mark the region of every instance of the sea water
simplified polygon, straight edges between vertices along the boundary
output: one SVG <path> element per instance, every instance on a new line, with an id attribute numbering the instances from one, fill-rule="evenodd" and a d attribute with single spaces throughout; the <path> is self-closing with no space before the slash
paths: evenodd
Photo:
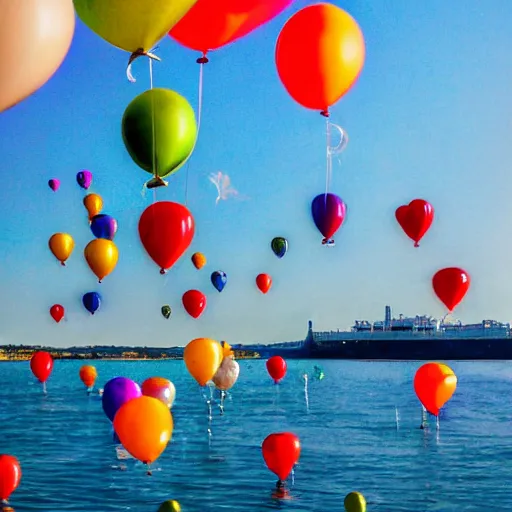
<path id="1" fill-rule="evenodd" d="M 141 382 L 151 376 L 162 376 L 174 381 L 177 392 L 173 408 L 174 430 L 172 441 L 154 466 L 153 476 L 148 476 L 143 466 L 132 460 L 118 460 L 112 438 L 112 426 L 102 410 L 100 396 L 88 396 L 78 376 L 81 361 L 56 361 L 46 397 L 30 372 L 29 362 L 0 363 L 0 453 L 10 453 L 20 459 L 23 474 L 20 486 L 11 498 L 11 506 L 17 511 L 61 511 L 100 512 L 119 511 L 156 512 L 161 501 L 177 499 L 185 512 L 255 512 L 273 509 L 326 512 L 343 511 L 343 498 L 353 489 L 365 494 L 369 512 L 473 511 L 478 512 L 512 510 L 512 463 L 511 404 L 512 368 L 509 363 L 449 362 L 459 378 L 457 391 L 441 415 L 439 432 L 430 417 L 428 430 L 420 430 L 421 408 L 413 390 L 412 380 L 419 363 L 327 361 L 320 363 L 326 375 L 322 381 L 308 380 L 308 405 L 305 398 L 303 373 L 313 374 L 314 361 L 289 361 L 287 377 L 276 387 L 268 377 L 263 360 L 240 360 L 240 378 L 225 402 L 225 413 L 221 416 L 217 406 L 213 406 L 212 436 L 209 440 L 207 408 L 202 394 L 181 361 L 94 362 L 98 370 L 98 388 L 115 376 L 125 376 Z M 301 439 L 302 452 L 290 490 L 291 500 L 277 501 L 271 496 L 277 478 L 266 468 L 261 452 L 261 443 L 268 434 L 290 430 Z"/>

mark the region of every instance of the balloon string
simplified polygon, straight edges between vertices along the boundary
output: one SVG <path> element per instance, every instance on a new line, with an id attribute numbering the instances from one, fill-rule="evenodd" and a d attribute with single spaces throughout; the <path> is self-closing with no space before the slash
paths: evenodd
<path id="1" fill-rule="evenodd" d="M 152 170 L 155 177 L 156 178 L 158 174 L 156 168 L 156 152 L 155 129 L 154 101 L 154 97 L 155 96 L 151 95 L 151 107 L 152 129 Z M 153 70 L 152 59 L 149 59 L 149 69 L 150 85 L 150 89 L 153 90 Z M 153 199 L 154 203 L 156 200 L 156 190 L 154 190 Z"/>
<path id="2" fill-rule="evenodd" d="M 332 176 L 332 157 L 330 145 L 331 133 L 331 124 L 328 117 L 326 120 L 326 190 L 325 194 L 327 195 L 330 189 L 331 182 Z"/>

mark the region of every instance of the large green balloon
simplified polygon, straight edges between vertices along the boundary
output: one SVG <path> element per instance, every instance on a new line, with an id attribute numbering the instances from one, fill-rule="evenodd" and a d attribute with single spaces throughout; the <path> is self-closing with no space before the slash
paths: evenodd
<path id="1" fill-rule="evenodd" d="M 138 96 L 129 104 L 124 113 L 122 121 L 122 134 L 124 143 L 130 155 L 136 164 L 144 170 L 161 178 L 168 176 L 178 170 L 186 161 L 192 153 L 197 135 L 197 127 L 194 110 L 186 99 L 174 91 L 160 88 L 156 88 L 147 91 Z"/>
<path id="2" fill-rule="evenodd" d="M 344 501 L 344 505 L 346 512 L 366 512 L 366 501 L 364 497 L 361 493 L 355 491 L 350 493 L 346 496 Z"/>

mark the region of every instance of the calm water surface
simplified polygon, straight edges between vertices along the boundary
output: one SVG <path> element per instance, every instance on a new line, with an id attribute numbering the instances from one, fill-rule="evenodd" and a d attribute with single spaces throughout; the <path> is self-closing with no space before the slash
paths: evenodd
<path id="1" fill-rule="evenodd" d="M 16 512 L 39 511 L 107 512 L 112 511 L 155 512 L 162 501 L 177 498 L 184 512 L 255 512 L 279 509 L 290 511 L 343 511 L 343 498 L 349 491 L 358 490 L 368 498 L 368 512 L 477 511 L 512 510 L 512 494 L 508 491 L 512 477 L 512 436 L 510 432 L 512 371 L 509 363 L 451 362 L 459 378 L 458 389 L 441 417 L 441 430 L 437 434 L 432 419 L 430 431 L 419 431 L 421 409 L 412 389 L 412 380 L 419 363 L 352 362 L 331 361 L 322 363 L 326 379 L 309 384 L 309 409 L 306 404 L 301 370 L 311 371 L 315 362 L 290 361 L 287 377 L 280 386 L 274 386 L 267 375 L 264 361 L 240 361 L 241 375 L 227 402 L 224 417 L 214 408 L 212 445 L 208 442 L 206 405 L 197 385 L 188 374 L 182 361 L 142 362 L 96 362 L 101 388 L 108 379 L 122 375 L 140 382 L 151 375 L 171 378 L 178 392 L 173 413 L 175 427 L 171 443 L 154 466 L 153 476 L 147 476 L 143 466 L 130 459 L 125 470 L 121 472 L 112 440 L 111 425 L 102 410 L 99 396 L 87 396 L 78 377 L 79 362 L 57 362 L 49 382 L 46 398 L 31 375 L 28 362 L 0 364 L 0 452 L 18 456 L 23 470 L 22 484 L 10 499 Z M 261 443 L 269 433 L 290 430 L 301 438 L 302 452 L 289 501 L 275 501 L 270 497 L 277 478 L 267 470 L 261 455 Z"/>

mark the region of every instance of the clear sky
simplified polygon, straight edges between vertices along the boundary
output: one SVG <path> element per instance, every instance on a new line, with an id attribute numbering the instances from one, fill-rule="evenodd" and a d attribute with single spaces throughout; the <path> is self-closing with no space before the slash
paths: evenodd
<path id="1" fill-rule="evenodd" d="M 142 210 L 153 201 L 153 194 L 141 195 L 142 184 L 150 177 L 133 163 L 121 141 L 121 119 L 128 102 L 149 87 L 147 60 L 140 59 L 133 65 L 137 83 L 129 83 L 124 75 L 128 54 L 109 45 L 79 22 L 71 49 L 61 69 L 40 91 L 10 111 L 0 114 L 1 170 L 3 181 L 0 191 L 1 277 L 0 343 L 48 344 L 58 346 L 98 344 L 165 346 L 183 345 L 195 337 L 205 336 L 234 343 L 302 340 L 310 318 L 318 329 L 348 328 L 355 319 L 383 319 L 385 304 L 391 304 L 394 313 L 444 315 L 444 309 L 431 290 L 432 273 L 445 266 L 461 266 L 472 275 L 472 287 L 455 315 L 467 323 L 491 318 L 509 322 L 512 300 L 509 220 L 511 216 L 512 58 L 512 1 L 434 0 L 352 0 L 339 4 L 355 17 L 365 34 L 367 55 L 364 69 L 354 89 L 332 109 L 332 121 L 347 129 L 350 141 L 334 171 L 331 190 L 346 201 L 349 213 L 332 249 L 324 246 L 310 216 L 311 199 L 325 190 L 325 123 L 319 113 L 303 109 L 288 96 L 277 77 L 274 61 L 274 44 L 285 19 L 308 2 L 299 1 L 271 23 L 232 45 L 212 53 L 205 69 L 201 134 L 189 165 L 188 205 L 196 220 L 196 236 L 189 250 L 164 278 L 139 243 L 137 224 Z M 93 190 L 104 198 L 104 211 L 120 222 L 115 242 L 121 254 L 116 270 L 99 285 L 83 259 L 83 248 L 92 239 L 75 174 L 83 168 L 94 172 Z M 154 85 L 177 90 L 197 109 L 198 55 L 167 38 L 160 45 L 161 63 L 154 64 Z M 418 250 L 401 231 L 394 218 L 395 207 L 421 197 L 433 203 L 437 218 Z M 72 233 L 77 246 L 66 268 L 61 268 L 48 249 L 48 237 L 60 231 Z M 208 295 L 207 311 L 196 321 L 187 315 L 181 303 L 182 294 L 193 287 Z M 215 204 L 217 194 L 207 175 L 221 170 L 245 199 L 232 199 Z M 157 190 L 157 199 L 185 202 L 186 166 L 171 178 L 169 188 Z M 80 304 L 83 293 L 97 290 L 103 295 L 102 309 L 92 318 Z M 291 247 L 281 261 L 269 249 L 272 237 L 285 236 Z M 255 286 L 255 276 L 262 271 L 273 275 L 273 289 L 264 297 Z M 209 282 L 211 271 L 225 270 L 229 283 L 220 295 Z M 57 325 L 48 313 L 54 302 L 66 307 L 66 319 Z M 189 261 L 193 251 L 204 252 L 208 265 L 198 272 Z M 170 321 L 162 318 L 159 307 L 168 302 L 174 310 Z M 60 191 L 52 193 L 46 183 L 52 177 L 62 180 Z"/>

